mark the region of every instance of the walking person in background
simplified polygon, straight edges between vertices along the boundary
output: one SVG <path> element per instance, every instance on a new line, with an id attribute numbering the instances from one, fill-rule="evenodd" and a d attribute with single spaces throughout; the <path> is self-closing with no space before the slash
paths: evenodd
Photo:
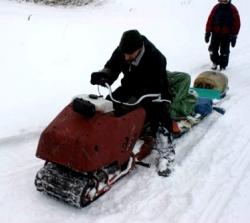
<path id="1" fill-rule="evenodd" d="M 211 37 L 210 45 L 208 49 L 210 54 L 210 58 L 213 63 L 212 68 L 215 71 L 219 65 L 220 70 L 225 70 L 228 65 L 229 59 L 230 49 L 230 45 L 235 48 L 237 38 L 240 28 L 240 17 L 237 9 L 231 2 L 231 0 L 218 0 L 219 3 L 214 6 L 208 18 L 206 25 L 205 42 L 208 43 Z"/>

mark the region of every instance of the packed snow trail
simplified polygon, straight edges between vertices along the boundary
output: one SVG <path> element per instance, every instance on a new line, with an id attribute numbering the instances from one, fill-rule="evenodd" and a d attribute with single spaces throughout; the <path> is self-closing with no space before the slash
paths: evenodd
<path id="1" fill-rule="evenodd" d="M 32 223 L 56 222 L 67 223 L 147 222 L 196 223 L 248 223 L 250 218 L 250 149 L 250 120 L 249 112 L 250 104 L 250 66 L 249 17 L 249 0 L 236 1 L 242 20 L 242 26 L 235 49 L 231 49 L 229 66 L 225 73 L 229 79 L 229 100 L 225 100 L 222 105 L 227 113 L 223 116 L 214 113 L 193 129 L 177 143 L 177 157 L 176 170 L 170 178 L 159 177 L 156 172 L 154 154 L 147 159 L 153 166 L 149 169 L 140 166 L 113 186 L 111 190 L 87 207 L 79 210 L 57 201 L 36 191 L 34 184 L 35 173 L 42 167 L 44 162 L 36 158 L 35 154 L 40 132 L 60 111 L 74 95 L 82 93 L 94 93 L 97 89 L 89 84 L 90 73 L 102 67 L 118 43 L 122 31 L 132 28 L 137 28 L 151 40 L 167 57 L 169 71 L 179 70 L 190 73 L 193 79 L 202 71 L 209 70 L 211 66 L 207 49 L 208 45 L 203 42 L 206 16 L 217 1 L 182 0 L 178 1 L 165 0 L 149 1 L 118 0 L 105 2 L 100 7 L 75 8 L 54 8 L 24 3 L 18 4 L 13 1 L 0 1 L 0 28 L 1 32 L 0 41 L 1 50 L 0 55 L 1 80 L 0 85 L 1 114 L 0 149 L 0 222 L 17 223 L 21 222 Z"/>

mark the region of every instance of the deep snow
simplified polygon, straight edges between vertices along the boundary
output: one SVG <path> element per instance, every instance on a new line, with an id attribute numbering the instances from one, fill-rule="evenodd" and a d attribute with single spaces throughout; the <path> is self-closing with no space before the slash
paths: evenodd
<path id="1" fill-rule="evenodd" d="M 218 1 L 178 0 L 158 0 L 154 1 L 144 0 L 120 0 L 102 1 L 98 4 L 75 8 L 50 7 L 12 1 L 2 0 L 0 4 L 0 67 L 1 71 L 0 94 L 1 105 L 0 116 L 0 171 L 0 222 L 37 222 L 68 222 L 156 222 L 160 222 L 248 223 L 250 218 L 250 152 L 249 148 L 250 132 L 248 111 L 250 107 L 249 93 L 250 89 L 250 52 L 249 29 L 247 25 L 250 3 L 246 0 L 233 1 L 239 9 L 242 25 L 236 47 L 231 50 L 230 64 L 225 73 L 228 77 L 230 90 L 228 96 L 223 105 L 227 112 L 224 116 L 213 114 L 206 120 L 177 142 L 177 157 L 176 170 L 170 178 L 159 177 L 156 173 L 154 165 L 150 169 L 139 167 L 131 174 L 120 181 L 106 194 L 85 209 L 75 209 L 37 192 L 33 183 L 35 175 L 44 162 L 34 157 L 40 132 L 73 97 L 80 93 L 96 93 L 96 87 L 89 84 L 90 74 L 102 67 L 118 43 L 122 32 L 128 29 L 136 28 L 150 39 L 168 58 L 168 69 L 188 72 L 194 78 L 201 72 L 210 68 L 207 46 L 203 41 L 206 18 L 212 7 Z M 148 159 L 153 165 L 155 161 L 151 155 Z"/>

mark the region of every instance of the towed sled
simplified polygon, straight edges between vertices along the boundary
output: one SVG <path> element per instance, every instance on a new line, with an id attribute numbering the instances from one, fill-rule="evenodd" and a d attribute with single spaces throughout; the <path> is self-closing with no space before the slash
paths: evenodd
<path id="1" fill-rule="evenodd" d="M 113 110 L 113 105 L 112 101 L 106 100 L 101 97 L 94 95 L 80 95 L 67 105 L 48 126 L 42 133 L 39 140 L 36 156 L 41 159 L 45 160 L 45 164 L 37 173 L 35 179 L 35 186 L 38 191 L 43 192 L 78 208 L 86 206 L 109 190 L 116 181 L 132 171 L 139 164 L 147 166 L 142 160 L 149 155 L 154 145 L 154 139 L 145 133 L 145 110 L 139 107 L 121 116 L 116 116 Z M 207 97 L 217 93 L 218 99 L 226 95 L 227 82 L 221 91 L 215 84 L 211 84 L 211 72 L 208 72 L 209 75 L 204 75 L 208 80 L 198 81 L 192 90 L 196 90 L 201 95 L 205 93 Z M 175 120 L 175 130 L 174 134 L 177 138 L 186 132 L 204 118 L 209 112 L 206 114 L 200 114 L 196 113 L 184 119 Z M 213 78 L 221 77 L 221 73 L 213 72 Z M 160 100 L 155 98 L 159 95 L 148 95 L 155 100 Z"/>

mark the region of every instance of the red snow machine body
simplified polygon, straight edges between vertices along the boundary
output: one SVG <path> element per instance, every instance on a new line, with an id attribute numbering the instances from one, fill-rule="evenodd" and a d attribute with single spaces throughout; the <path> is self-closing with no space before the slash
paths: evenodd
<path id="1" fill-rule="evenodd" d="M 44 131 L 41 136 L 38 147 L 37 154 L 39 158 L 66 166 L 78 172 L 86 172 L 95 171 L 111 163 L 116 162 L 121 165 L 127 161 L 138 138 L 143 127 L 145 114 L 144 109 L 138 109 L 121 117 L 116 117 L 111 114 L 96 113 L 92 118 L 85 117 L 73 111 L 71 104 L 66 107 Z"/>
<path id="2" fill-rule="evenodd" d="M 46 193 L 77 207 L 81 207 L 85 206 L 105 192 L 121 177 L 129 173 L 140 160 L 150 153 L 153 140 L 145 142 L 139 139 L 144 125 L 145 117 L 145 112 L 143 108 L 139 108 L 119 117 L 115 116 L 111 108 L 106 111 L 100 111 L 99 107 L 103 107 L 97 104 L 97 111 L 90 118 L 73 110 L 73 103 L 69 103 L 48 126 L 42 133 L 38 145 L 36 156 L 46 161 L 45 166 L 36 174 L 35 184 L 38 190 Z M 96 101 L 101 100 L 105 103 L 113 103 L 103 99 L 91 99 L 85 95 L 84 100 Z M 135 146 L 138 141 L 140 145 Z"/>

